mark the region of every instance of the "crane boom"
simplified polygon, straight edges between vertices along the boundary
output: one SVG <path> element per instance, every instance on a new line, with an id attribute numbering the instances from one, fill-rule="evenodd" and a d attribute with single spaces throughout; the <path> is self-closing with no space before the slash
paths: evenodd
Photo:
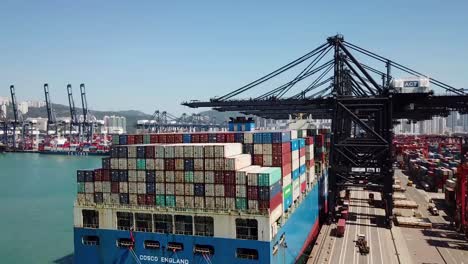
<path id="1" fill-rule="evenodd" d="M 48 117 L 47 124 L 47 131 L 46 133 L 48 134 L 50 129 L 50 125 L 56 125 L 56 117 L 53 112 L 51 100 L 50 101 L 49 87 L 47 83 L 45 83 L 44 86 L 44 91 L 46 104 L 47 116 Z"/>
<path id="2" fill-rule="evenodd" d="M 72 88 L 71 84 L 68 84 L 67 87 L 68 98 L 69 102 L 70 116 L 71 117 L 70 124 L 70 137 L 71 139 L 72 127 L 78 123 L 76 112 L 75 105 L 72 92 Z"/>

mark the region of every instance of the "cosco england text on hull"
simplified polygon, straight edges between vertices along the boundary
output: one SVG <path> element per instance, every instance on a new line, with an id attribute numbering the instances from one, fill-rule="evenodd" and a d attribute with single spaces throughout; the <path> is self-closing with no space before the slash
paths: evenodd
<path id="1" fill-rule="evenodd" d="M 213 179 L 215 207 L 209 208 L 209 197 L 210 177 L 204 178 L 204 208 L 199 207 L 189 201 L 179 200 L 179 206 L 167 204 L 167 197 L 172 191 L 166 188 L 172 183 L 171 173 L 166 173 L 164 179 L 166 202 L 164 206 L 158 206 L 158 200 L 149 202 L 140 200 L 148 197 L 149 189 L 145 189 L 146 194 L 134 203 L 122 201 L 90 201 L 91 197 L 78 198 L 75 207 L 74 249 L 75 263 L 176 263 L 180 264 L 203 263 L 302 263 L 307 256 L 318 233 L 325 215 L 327 194 L 327 179 L 326 160 L 317 160 L 312 167 L 308 166 L 311 177 L 304 186 L 299 195 L 295 194 L 294 187 L 287 189 L 286 185 L 293 186 L 296 177 L 298 182 L 300 177 L 282 173 L 278 176 L 282 186 L 280 205 L 273 201 L 277 195 L 274 172 L 268 169 L 259 169 L 256 164 L 243 168 L 228 168 L 236 171 L 236 185 L 246 185 L 246 206 L 240 204 L 244 195 L 239 189 L 231 195 L 227 190 L 230 184 L 227 179 L 230 174 L 223 174 L 225 199 L 218 205 L 216 188 L 221 188 L 220 180 Z M 197 176 L 193 180 L 185 177 L 184 184 L 196 189 Z M 284 144 L 294 140 L 294 136 L 274 141 L 270 144 Z M 263 198 L 269 200 L 269 208 L 263 211 L 256 203 L 263 204 Z M 181 186 L 186 197 L 197 199 L 197 191 L 190 197 L 191 191 Z M 270 173 L 267 184 L 262 181 L 263 174 L 258 170 Z M 102 171 L 94 173 L 94 180 L 99 179 L 104 182 Z M 205 164 L 203 173 L 209 175 L 210 165 Z M 146 184 L 154 180 L 148 178 L 148 168 L 145 168 Z M 300 151 L 288 150 L 291 155 L 301 156 Z M 197 159 L 198 155 L 185 153 L 189 159 Z M 138 172 L 136 172 L 136 194 L 138 197 Z M 180 145 L 189 146 L 191 142 L 173 144 L 176 147 Z M 265 198 L 263 192 L 263 184 L 269 195 Z M 230 209 L 229 200 L 232 195 L 234 203 Z M 167 163 L 164 172 L 172 171 Z M 166 157 L 172 158 L 173 154 L 166 151 Z M 205 152 L 203 159 L 209 159 L 210 155 Z M 153 184 L 158 188 L 157 175 Z M 175 197 L 177 197 L 177 183 L 175 183 Z M 129 174 L 128 185 L 133 181 Z M 288 191 L 293 193 L 290 202 Z M 239 174 L 246 177 L 245 183 Z M 259 193 L 252 194 L 250 190 L 255 190 Z M 103 163 L 103 170 L 107 167 L 111 167 Z M 206 141 L 205 148 L 211 144 Z M 110 179 L 111 184 L 118 181 Z M 127 187 L 130 194 L 134 191 Z M 226 153 L 230 151 L 224 145 Z M 225 155 L 227 160 L 232 156 Z M 294 172 L 294 164 L 290 170 Z M 154 197 L 158 197 L 156 189 Z M 251 177 L 257 177 L 252 182 Z M 280 163 L 281 170 L 285 169 Z M 101 192 L 106 193 L 105 187 Z M 245 148 L 241 152 L 245 155 Z M 178 207 L 183 203 L 185 207 Z"/>

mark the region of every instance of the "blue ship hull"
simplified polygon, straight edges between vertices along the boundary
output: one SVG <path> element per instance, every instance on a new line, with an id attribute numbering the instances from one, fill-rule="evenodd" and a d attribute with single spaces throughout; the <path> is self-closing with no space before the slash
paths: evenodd
<path id="1" fill-rule="evenodd" d="M 144 232 L 133 232 L 135 243 L 134 254 L 129 249 L 117 247 L 117 240 L 121 238 L 130 238 L 131 235 L 129 231 L 99 229 L 79 228 L 74 228 L 74 249 L 75 263 L 175 263 L 179 264 L 206 263 L 221 263 L 225 264 L 234 263 L 256 264 L 261 263 L 301 263 L 307 256 L 320 229 L 326 205 L 327 185 L 327 175 L 324 174 L 310 192 L 305 196 L 300 204 L 289 217 L 285 224 L 279 230 L 271 242 L 197 236 L 164 234 Z M 258 260 L 240 259 L 236 257 L 236 248 L 243 248 L 256 249 L 258 253 Z M 196 244 L 213 246 L 214 253 L 208 260 L 206 256 L 194 254 L 193 248 Z M 82 244 L 82 236 L 98 236 L 101 244 L 93 246 Z M 146 240 L 155 240 L 160 242 L 161 249 L 145 249 L 142 243 Z M 170 242 L 183 243 L 183 250 L 176 252 L 169 251 L 165 247 Z M 273 253 L 274 245 L 278 245 L 277 251 Z M 285 247 L 278 244 L 287 245 Z"/>

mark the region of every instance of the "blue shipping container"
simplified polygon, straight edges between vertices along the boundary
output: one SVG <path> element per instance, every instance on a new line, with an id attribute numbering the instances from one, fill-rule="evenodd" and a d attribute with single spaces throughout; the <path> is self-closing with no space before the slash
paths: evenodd
<path id="1" fill-rule="evenodd" d="M 299 168 L 299 174 L 302 175 L 306 173 L 306 165 L 304 164 L 305 165 L 301 165 Z"/>
<path id="2" fill-rule="evenodd" d="M 183 143 L 191 143 L 192 136 L 190 135 L 192 134 L 184 134 L 183 137 Z"/>
<path id="3" fill-rule="evenodd" d="M 300 177 L 300 173 L 299 169 L 297 169 L 293 171 L 292 174 L 292 179 L 295 180 Z"/>
<path id="4" fill-rule="evenodd" d="M 262 143 L 267 144 L 271 144 L 272 142 L 272 133 L 262 133 Z"/>
<path id="5" fill-rule="evenodd" d="M 292 141 L 291 139 L 291 149 L 292 151 L 299 150 L 299 141 L 297 139 L 293 139 Z"/>
<path id="6" fill-rule="evenodd" d="M 229 122 L 228 125 L 228 130 L 230 131 L 234 131 L 234 128 L 235 124 L 231 122 Z"/>
<path id="7" fill-rule="evenodd" d="M 236 133 L 234 137 L 235 137 L 235 142 L 238 143 L 243 143 L 244 139 L 244 134 L 242 133 Z"/>
<path id="8" fill-rule="evenodd" d="M 194 160 L 192 159 L 185 159 L 184 162 L 184 170 L 187 171 L 193 171 L 194 169 Z"/>
<path id="9" fill-rule="evenodd" d="M 262 144 L 262 133 L 255 133 L 254 132 L 253 137 L 254 144 Z"/>
<path id="10" fill-rule="evenodd" d="M 305 145 L 306 142 L 304 138 L 300 138 L 298 139 L 299 143 L 299 148 L 304 148 L 306 144 Z"/>
<path id="11" fill-rule="evenodd" d="M 126 145 L 127 143 L 127 135 L 120 135 L 119 138 L 119 144 L 122 145 Z"/>
<path id="12" fill-rule="evenodd" d="M 284 197 L 283 196 L 284 202 L 283 200 L 284 206 L 283 204 L 284 208 L 284 212 L 286 212 L 292 204 L 293 200 L 293 199 L 292 195 L 288 195 L 290 196 L 286 198 Z"/>

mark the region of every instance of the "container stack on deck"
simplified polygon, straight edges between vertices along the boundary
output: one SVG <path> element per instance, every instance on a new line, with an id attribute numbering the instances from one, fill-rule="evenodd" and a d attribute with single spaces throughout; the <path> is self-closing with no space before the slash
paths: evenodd
<path id="1" fill-rule="evenodd" d="M 317 163 L 321 166 L 325 161 L 325 137 L 315 130 L 306 131 L 300 139 L 296 130 L 264 131 L 193 133 L 181 133 L 126 135 L 113 136 L 110 157 L 102 159 L 102 168 L 90 170 L 81 170 L 77 172 L 78 189 L 77 204 L 96 204 L 186 208 L 226 210 L 235 210 L 253 213 L 270 214 L 276 218 L 288 210 L 308 189 L 316 179 Z M 319 142 L 320 150 L 314 150 L 314 141 Z M 320 158 L 318 162 L 313 159 L 317 154 Z"/>

